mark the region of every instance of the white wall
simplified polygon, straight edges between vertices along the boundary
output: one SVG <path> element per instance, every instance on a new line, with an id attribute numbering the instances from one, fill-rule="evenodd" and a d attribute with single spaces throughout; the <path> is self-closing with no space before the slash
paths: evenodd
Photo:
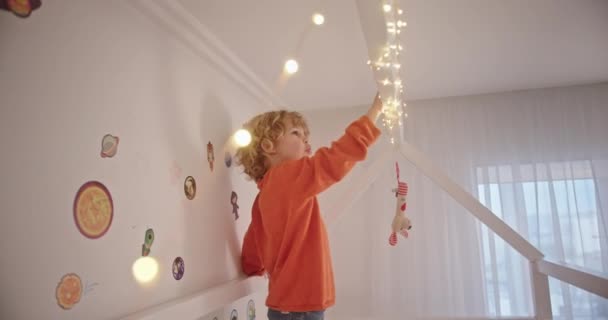
<path id="1" fill-rule="evenodd" d="M 227 169 L 223 162 L 222 146 L 233 130 L 254 113 L 261 104 L 204 57 L 197 53 L 136 8 L 124 1 L 47 1 L 27 19 L 20 19 L 5 11 L 0 12 L 0 144 L 3 148 L 0 175 L 2 186 L 0 236 L 1 282 L 0 319 L 104 319 L 115 318 L 237 278 L 242 235 L 249 222 L 249 206 L 255 193 L 254 184 L 243 180 L 239 169 Z M 74 225 L 72 206 L 77 190 L 90 179 L 100 181 L 110 190 L 114 204 L 113 221 L 107 233 L 97 240 L 85 238 Z M 157 282 L 142 287 L 134 279 L 130 267 L 139 256 L 146 228 L 153 228 L 156 236 L 150 255 L 158 261 L 160 270 Z M 55 289 L 62 275 L 76 272 L 84 284 L 96 284 L 71 310 L 60 309 L 55 298 Z M 117 155 L 112 158 L 100 158 L 101 140 L 106 133 L 120 137 Z M 195 177 L 198 189 L 194 201 L 187 200 L 183 191 L 183 180 L 190 175 Z M 180 281 L 174 280 L 171 273 L 172 262 L 179 255 L 185 260 L 185 275 Z M 239 194 L 241 218 L 235 222 L 229 200 L 232 189 Z M 209 140 L 215 145 L 215 170 L 211 173 L 206 160 L 206 144 Z"/>

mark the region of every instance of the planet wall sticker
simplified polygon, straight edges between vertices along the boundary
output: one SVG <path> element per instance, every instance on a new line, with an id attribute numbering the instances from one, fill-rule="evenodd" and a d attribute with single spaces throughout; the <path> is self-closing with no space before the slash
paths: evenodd
<path id="1" fill-rule="evenodd" d="M 227 151 L 225 154 L 224 161 L 227 168 L 230 168 L 232 164 L 232 157 L 231 153 Z"/>
<path id="2" fill-rule="evenodd" d="M 0 9 L 10 11 L 17 16 L 21 18 L 25 18 L 29 17 L 32 12 L 37 9 L 41 6 L 41 0 L 0 0 Z"/>
<path id="3" fill-rule="evenodd" d="M 253 300 L 249 300 L 248 304 L 247 309 L 248 320 L 255 320 L 256 314 L 255 308 L 255 304 Z"/>
<path id="4" fill-rule="evenodd" d="M 209 165 L 211 171 L 213 172 L 214 166 L 214 162 L 215 158 L 214 153 L 214 148 L 213 144 L 209 141 L 207 145 L 207 158 Z"/>
<path id="5" fill-rule="evenodd" d="M 230 202 L 232 206 L 232 214 L 234 214 L 234 218 L 236 221 L 239 217 L 238 208 L 239 210 L 238 200 L 238 196 L 236 192 L 234 191 L 231 192 Z"/>
<path id="6" fill-rule="evenodd" d="M 110 158 L 115 156 L 116 155 L 119 142 L 119 138 L 115 136 L 109 135 L 111 134 L 107 134 L 102 138 L 101 149 L 101 157 L 104 158 Z"/>
<path id="7" fill-rule="evenodd" d="M 174 261 L 172 267 L 172 273 L 175 280 L 179 280 L 183 277 L 185 270 L 185 266 L 184 261 L 181 257 L 177 257 Z"/>
<path id="8" fill-rule="evenodd" d="M 148 256 L 150 253 L 152 244 L 153 244 L 155 238 L 153 229 L 147 229 L 145 235 L 144 244 L 142 244 L 142 256 Z"/>
<path id="9" fill-rule="evenodd" d="M 67 310 L 71 309 L 73 306 L 79 302 L 82 295 L 83 289 L 82 282 L 80 278 L 77 274 L 72 273 L 68 273 L 62 277 L 58 284 L 56 288 L 55 296 L 58 304 L 62 309 Z"/>
<path id="10" fill-rule="evenodd" d="M 185 179 L 184 184 L 184 191 L 187 198 L 187 199 L 191 200 L 195 198 L 196 192 L 196 183 L 193 177 L 189 176 Z"/>
<path id="11" fill-rule="evenodd" d="M 89 181 L 82 185 L 78 191 L 74 200 L 73 207 L 73 213 L 74 221 L 79 231 L 86 237 L 92 239 L 96 239 L 101 237 L 107 232 L 111 225 L 113 218 L 113 202 L 109 191 L 103 184 L 97 181 Z"/>
<path id="12" fill-rule="evenodd" d="M 82 297 L 86 296 L 91 291 L 99 284 L 97 283 L 88 283 L 83 285 L 83 282 L 80 277 L 75 273 L 67 273 L 61 278 L 56 287 L 55 292 L 55 298 L 58 306 L 65 310 L 69 310 L 81 301 Z"/>

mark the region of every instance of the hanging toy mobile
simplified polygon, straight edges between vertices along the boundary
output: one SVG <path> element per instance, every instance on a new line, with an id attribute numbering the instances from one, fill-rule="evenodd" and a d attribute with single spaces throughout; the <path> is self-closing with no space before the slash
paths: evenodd
<path id="1" fill-rule="evenodd" d="M 410 219 L 406 217 L 405 213 L 407 206 L 406 198 L 408 191 L 408 187 L 407 183 L 399 181 L 399 166 L 396 161 L 396 172 L 398 185 L 397 189 L 393 189 L 393 192 L 395 192 L 396 200 L 396 206 L 395 215 L 393 219 L 391 227 L 392 231 L 389 238 L 389 244 L 394 247 L 397 243 L 397 233 L 401 234 L 403 237 L 407 238 L 409 235 L 407 230 L 410 230 L 412 226 Z"/>

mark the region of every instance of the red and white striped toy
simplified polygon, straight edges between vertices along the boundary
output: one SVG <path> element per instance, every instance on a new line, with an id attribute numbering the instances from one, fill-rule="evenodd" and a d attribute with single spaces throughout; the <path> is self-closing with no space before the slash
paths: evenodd
<path id="1" fill-rule="evenodd" d="M 399 168 L 397 161 L 396 166 L 397 182 L 398 184 L 397 188 L 393 190 L 397 199 L 396 204 L 395 217 L 394 217 L 391 225 L 392 231 L 389 238 L 389 244 L 394 247 L 397 243 L 397 233 L 401 234 L 403 237 L 407 238 L 409 235 L 407 230 L 410 230 L 412 226 L 410 220 L 406 217 L 405 213 L 407 206 L 407 202 L 406 200 L 408 192 L 408 187 L 407 183 L 400 181 Z"/>

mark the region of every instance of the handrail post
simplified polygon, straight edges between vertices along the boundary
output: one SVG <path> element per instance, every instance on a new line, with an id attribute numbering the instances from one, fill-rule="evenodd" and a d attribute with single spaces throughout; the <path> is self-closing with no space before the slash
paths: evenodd
<path id="1" fill-rule="evenodd" d="M 538 264 L 536 261 L 530 261 L 529 264 L 530 268 L 531 288 L 534 310 L 535 319 L 542 320 L 552 319 L 551 301 L 549 283 L 548 276 L 540 272 Z"/>

